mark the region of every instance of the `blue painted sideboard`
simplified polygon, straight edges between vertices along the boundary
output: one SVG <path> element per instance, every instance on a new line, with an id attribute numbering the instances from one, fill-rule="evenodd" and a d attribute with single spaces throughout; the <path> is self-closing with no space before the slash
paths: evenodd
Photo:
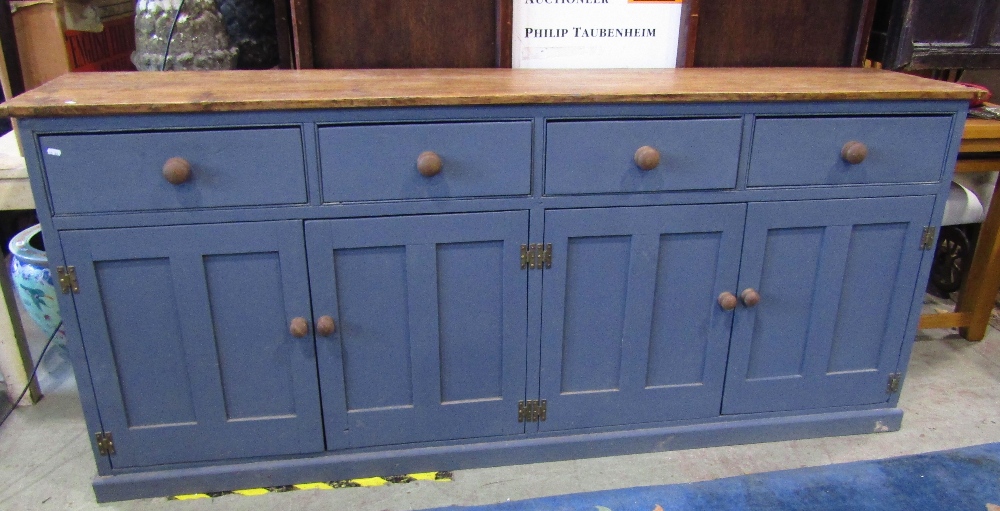
<path id="1" fill-rule="evenodd" d="M 89 74 L 67 76 L 4 105 L 19 123 L 50 260 L 66 275 L 61 304 L 99 474 L 94 483 L 98 501 L 738 443 L 897 430 L 903 416 L 895 406 L 915 333 L 922 296 L 970 93 L 955 85 L 868 70 L 734 70 L 606 71 L 413 70 L 405 71 Z M 164 176 L 165 161 L 183 158 L 188 173 Z"/>

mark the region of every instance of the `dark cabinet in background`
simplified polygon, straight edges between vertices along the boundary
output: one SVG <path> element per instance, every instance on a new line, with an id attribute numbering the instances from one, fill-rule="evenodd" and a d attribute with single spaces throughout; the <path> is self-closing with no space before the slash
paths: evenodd
<path id="1" fill-rule="evenodd" d="M 389 2 L 381 0 L 290 0 L 294 60 L 296 68 L 455 68 L 510 67 L 512 0 L 413 0 Z"/>
<path id="2" fill-rule="evenodd" d="M 864 58 L 876 0 L 764 0 L 758 1 L 736 0 L 685 0 L 678 61 L 694 67 L 768 67 L 775 66 L 834 67 L 859 66 Z"/>
<path id="3" fill-rule="evenodd" d="M 880 0 L 877 7 L 877 12 L 872 30 L 869 58 L 883 63 L 884 67 L 894 69 L 927 69 L 950 68 L 980 69 L 1000 67 L 1000 3 L 989 0 Z"/>
<path id="4" fill-rule="evenodd" d="M 329 0 L 275 0 L 279 25 L 291 26 L 290 33 L 278 38 L 291 45 L 289 65 L 298 68 L 449 68 L 510 67 L 513 0 L 414 0 L 405 2 Z M 678 55 L 678 67 L 771 67 L 837 67 L 860 66 L 866 55 L 876 0 L 762 0 L 756 1 L 684 0 Z"/>

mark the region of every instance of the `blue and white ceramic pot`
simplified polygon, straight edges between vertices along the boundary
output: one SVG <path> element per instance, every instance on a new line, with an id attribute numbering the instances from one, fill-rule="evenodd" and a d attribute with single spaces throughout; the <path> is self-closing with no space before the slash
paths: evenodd
<path id="1" fill-rule="evenodd" d="M 42 239 L 40 225 L 34 225 L 17 234 L 9 243 L 9 250 L 12 255 L 11 274 L 14 287 L 22 303 L 29 315 L 47 337 L 60 322 L 60 314 L 54 285 Z M 54 339 L 53 343 L 65 345 L 64 328 L 60 327 L 60 331 Z"/>

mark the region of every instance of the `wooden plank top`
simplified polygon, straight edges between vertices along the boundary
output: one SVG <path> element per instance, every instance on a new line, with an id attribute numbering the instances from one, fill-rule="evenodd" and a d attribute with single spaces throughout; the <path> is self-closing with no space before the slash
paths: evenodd
<path id="1" fill-rule="evenodd" d="M 411 106 L 588 103 L 713 102 L 770 101 L 970 99 L 975 91 L 964 86 L 881 70 L 850 68 L 817 69 L 779 68 L 690 68 L 654 70 L 532 70 L 486 69 L 330 70 L 209 71 L 69 73 L 3 104 L 0 113 L 13 117 L 33 117 L 94 115 Z"/>

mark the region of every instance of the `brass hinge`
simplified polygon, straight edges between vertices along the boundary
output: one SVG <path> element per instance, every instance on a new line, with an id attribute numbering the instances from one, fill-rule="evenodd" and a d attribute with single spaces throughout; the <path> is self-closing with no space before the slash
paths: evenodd
<path id="1" fill-rule="evenodd" d="M 937 229 L 936 227 L 932 226 L 924 227 L 920 246 L 921 250 L 928 250 L 932 248 L 934 243 L 934 239 Z"/>
<path id="2" fill-rule="evenodd" d="M 547 400 L 531 400 L 527 401 L 520 401 L 518 404 L 518 422 L 538 422 L 546 420 L 547 404 Z"/>
<path id="3" fill-rule="evenodd" d="M 521 269 L 536 269 L 551 268 L 552 260 L 552 244 L 544 244 L 539 243 L 533 244 L 521 245 L 520 259 L 521 263 Z"/>
<path id="4" fill-rule="evenodd" d="M 63 294 L 78 293 L 79 289 L 78 282 L 74 266 L 60 266 L 56 268 L 61 291 Z"/>
<path id="5" fill-rule="evenodd" d="M 898 393 L 900 389 L 901 379 L 901 373 L 890 373 L 889 376 L 887 386 L 887 394 L 893 394 Z"/>
<path id="6" fill-rule="evenodd" d="M 116 453 L 112 433 L 100 432 L 95 434 L 96 443 L 100 455 L 113 455 Z"/>

